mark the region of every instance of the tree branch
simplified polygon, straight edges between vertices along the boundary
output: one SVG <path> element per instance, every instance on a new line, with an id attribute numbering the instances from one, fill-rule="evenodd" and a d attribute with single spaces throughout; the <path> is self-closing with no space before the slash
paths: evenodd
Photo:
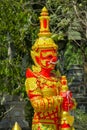
<path id="1" fill-rule="evenodd" d="M 87 22 L 85 22 L 81 19 L 79 11 L 77 9 L 76 3 L 77 2 L 73 1 L 73 7 L 76 15 L 80 22 L 85 26 L 87 26 L 86 23 Z M 86 15 L 86 14 L 85 13 L 85 15 Z"/>

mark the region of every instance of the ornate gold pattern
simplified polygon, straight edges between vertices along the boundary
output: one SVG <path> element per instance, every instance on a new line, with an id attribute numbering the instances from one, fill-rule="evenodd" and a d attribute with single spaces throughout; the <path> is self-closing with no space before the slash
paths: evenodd
<path id="1" fill-rule="evenodd" d="M 32 91 L 36 89 L 37 87 L 36 81 L 37 82 L 36 78 L 27 78 L 25 84 L 27 93 L 30 89 Z"/>
<path id="2" fill-rule="evenodd" d="M 49 28 L 49 18 L 47 9 L 44 7 L 42 10 L 40 18 L 39 16 L 40 22 L 40 31 L 38 35 L 39 37 L 36 41 L 34 45 L 32 47 L 31 55 L 35 65 L 32 66 L 33 73 L 32 71 L 29 71 L 29 73 L 27 73 L 27 78 L 25 83 L 26 89 L 27 94 L 29 98 L 34 109 L 34 115 L 32 125 L 32 130 L 73 130 L 72 123 L 73 125 L 73 117 L 69 115 L 68 111 L 65 108 L 65 107 L 67 100 L 66 91 L 68 91 L 67 81 L 65 75 L 64 77 L 63 75 L 61 80 L 57 75 L 55 78 L 55 74 L 54 74 L 50 71 L 53 70 L 57 61 L 57 51 L 58 47 L 51 38 L 51 34 Z M 70 99 L 71 101 L 73 100 L 71 99 Z M 65 109 L 66 111 L 66 112 L 64 111 Z M 71 105 L 73 104 L 68 104 Z M 65 125 L 66 123 L 66 127 Z"/>
<path id="3" fill-rule="evenodd" d="M 51 34 L 49 28 L 49 19 L 50 19 L 48 15 L 48 11 L 45 6 L 42 10 L 41 15 L 39 18 L 40 20 L 40 33 L 38 34 L 39 38 L 41 36 L 50 36 Z"/>
<path id="4" fill-rule="evenodd" d="M 44 49 L 51 48 L 58 49 L 58 47 L 50 37 L 46 38 L 48 37 L 41 37 L 39 38 L 38 38 L 33 46 L 32 45 L 32 50 L 36 50 L 35 51 L 39 49 L 43 49 L 44 47 Z"/>
<path id="5" fill-rule="evenodd" d="M 70 113 L 63 111 L 65 112 L 61 113 L 62 117 L 61 124 L 64 124 L 64 121 L 67 125 L 68 123 L 71 127 L 72 126 L 74 121 L 74 117 L 69 114 Z"/>

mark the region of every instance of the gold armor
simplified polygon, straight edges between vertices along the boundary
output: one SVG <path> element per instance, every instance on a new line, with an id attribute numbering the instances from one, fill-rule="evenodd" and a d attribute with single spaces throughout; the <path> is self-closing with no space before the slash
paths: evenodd
<path id="1" fill-rule="evenodd" d="M 39 130 L 44 130 L 46 126 L 47 127 L 49 128 L 45 130 L 57 130 L 58 128 L 58 123 L 60 115 L 60 105 L 62 101 L 62 99 L 59 95 L 59 90 L 61 85 L 59 81 L 57 80 L 59 79 L 52 78 L 48 78 L 48 79 L 38 74 L 37 73 L 37 77 L 35 77 L 27 78 L 26 81 L 25 86 L 26 84 L 26 90 L 27 92 L 32 105 L 35 111 L 34 117 L 33 120 L 32 130 L 38 130 L 39 127 L 41 129 Z"/>

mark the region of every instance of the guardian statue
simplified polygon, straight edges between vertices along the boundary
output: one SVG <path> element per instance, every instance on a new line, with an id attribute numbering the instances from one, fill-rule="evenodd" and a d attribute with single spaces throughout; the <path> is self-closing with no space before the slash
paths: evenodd
<path id="1" fill-rule="evenodd" d="M 26 91 L 33 108 L 34 108 L 34 115 L 32 123 L 32 130 L 74 130 L 73 125 L 74 117 L 69 114 L 70 111 L 75 108 L 76 104 L 74 99 L 73 99 L 71 91 L 68 89 L 66 76 L 56 76 L 56 75 L 53 71 L 58 60 L 58 54 L 57 56 L 58 48 L 58 47 L 54 42 L 51 37 L 51 33 L 49 29 L 49 18 L 47 9 L 45 7 L 42 10 L 40 18 L 39 16 L 40 22 L 40 31 L 38 35 L 38 38 L 32 47 L 31 54 L 31 56 L 34 62 L 34 65 L 32 65 L 32 71 L 29 67 L 27 70 L 26 73 L 26 82 L 25 80 Z"/>

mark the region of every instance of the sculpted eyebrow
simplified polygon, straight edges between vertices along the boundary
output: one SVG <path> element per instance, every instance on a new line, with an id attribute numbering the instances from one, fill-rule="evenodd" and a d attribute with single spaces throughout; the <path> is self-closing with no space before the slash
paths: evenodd
<path id="1" fill-rule="evenodd" d="M 56 53 L 52 52 L 48 52 L 44 53 L 42 51 L 42 56 L 44 57 L 50 55 L 56 56 Z"/>

